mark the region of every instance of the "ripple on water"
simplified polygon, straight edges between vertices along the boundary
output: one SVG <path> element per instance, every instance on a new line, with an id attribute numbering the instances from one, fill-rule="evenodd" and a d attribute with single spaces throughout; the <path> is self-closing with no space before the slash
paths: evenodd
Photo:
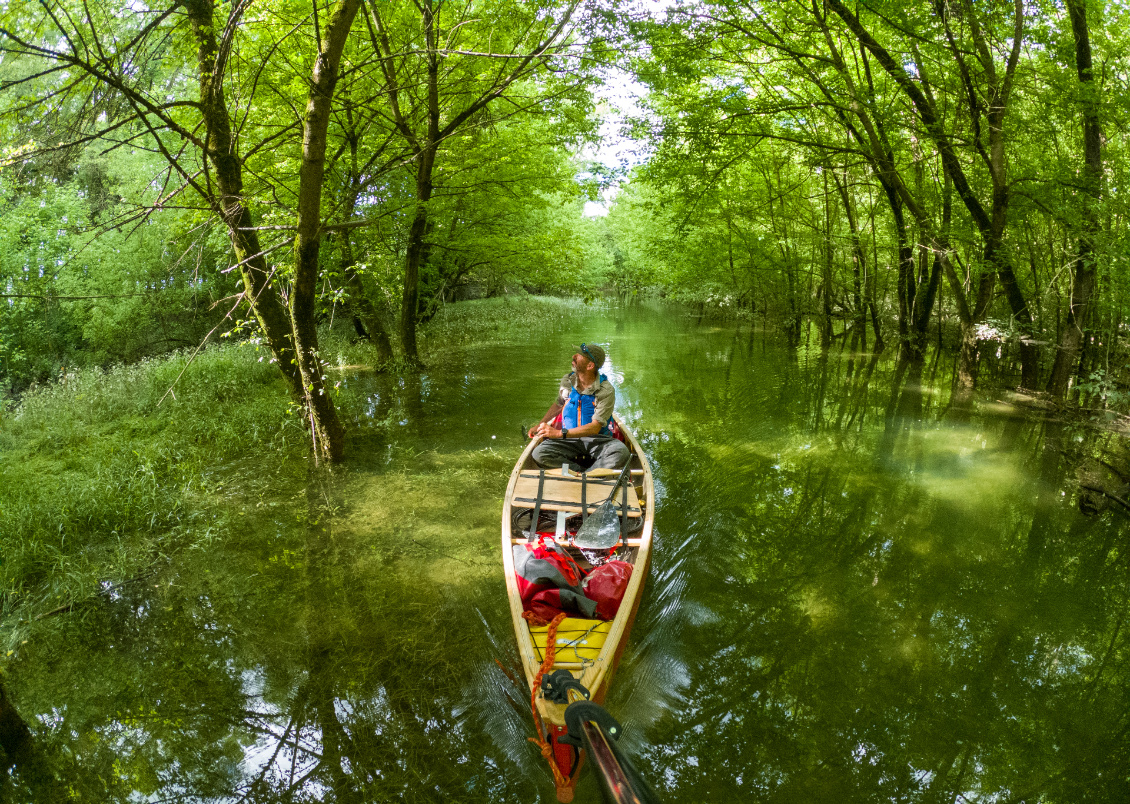
<path id="1" fill-rule="evenodd" d="M 527 739 L 535 735 L 529 705 L 529 691 L 520 667 L 509 618 L 492 624 L 479 609 L 475 608 L 476 620 L 481 629 L 480 635 L 491 648 L 488 654 L 491 658 L 472 662 L 469 667 L 467 681 L 457 713 L 458 719 L 474 723 L 488 735 L 493 743 L 515 767 L 526 767 L 530 760 L 531 746 Z"/>

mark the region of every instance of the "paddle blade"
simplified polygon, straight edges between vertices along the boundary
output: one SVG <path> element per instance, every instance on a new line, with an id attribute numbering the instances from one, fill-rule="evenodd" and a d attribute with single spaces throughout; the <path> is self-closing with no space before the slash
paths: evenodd
<path id="1" fill-rule="evenodd" d="M 574 544 L 579 548 L 585 550 L 603 550 L 608 549 L 616 545 L 620 538 L 620 522 L 616 506 L 610 501 L 605 501 L 587 518 L 579 530 L 574 540 Z"/>

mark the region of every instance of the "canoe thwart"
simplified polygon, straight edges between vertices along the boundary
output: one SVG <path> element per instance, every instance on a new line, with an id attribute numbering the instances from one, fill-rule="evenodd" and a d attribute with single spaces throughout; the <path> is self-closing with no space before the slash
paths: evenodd
<path id="1" fill-rule="evenodd" d="M 583 485 L 579 475 L 561 476 L 538 472 L 523 471 L 518 478 L 511 499 L 512 504 L 519 507 L 534 507 L 549 511 L 565 511 L 571 513 L 591 513 L 604 502 L 615 483 L 615 479 L 588 478 Z M 640 501 L 632 484 L 624 484 L 627 489 L 627 514 L 631 519 L 643 516 Z M 622 494 L 617 494 L 614 503 L 619 514 L 623 501 Z"/>

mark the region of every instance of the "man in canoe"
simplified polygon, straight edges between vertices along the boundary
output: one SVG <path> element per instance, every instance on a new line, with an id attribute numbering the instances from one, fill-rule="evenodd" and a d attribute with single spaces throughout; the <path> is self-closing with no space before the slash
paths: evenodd
<path id="1" fill-rule="evenodd" d="M 574 472 L 594 468 L 622 469 L 630 459 L 630 452 L 626 445 L 612 436 L 610 429 L 615 401 L 615 389 L 603 374 L 598 373 L 605 361 L 605 351 L 597 345 L 583 343 L 573 350 L 572 371 L 561 379 L 557 398 L 540 422 L 528 431 L 530 438 L 541 436 L 545 438 L 534 450 L 532 456 L 541 468 L 552 469 L 567 463 Z M 562 417 L 560 429 L 553 424 L 559 413 Z"/>

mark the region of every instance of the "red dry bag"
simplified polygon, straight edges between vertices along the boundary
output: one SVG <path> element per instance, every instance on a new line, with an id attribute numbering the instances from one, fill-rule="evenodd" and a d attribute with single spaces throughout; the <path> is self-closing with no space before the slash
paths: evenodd
<path id="1" fill-rule="evenodd" d="M 632 573 L 632 565 L 622 561 L 613 560 L 590 571 L 584 581 L 584 593 L 587 598 L 596 602 L 596 616 L 601 619 L 609 620 L 614 618 L 619 608 Z"/>
<path id="2" fill-rule="evenodd" d="M 553 619 L 557 613 L 564 611 L 576 616 L 593 618 L 596 604 L 586 597 L 582 589 L 583 571 L 564 549 L 553 541 L 552 534 L 540 534 L 536 543 L 514 545 L 513 552 L 516 580 L 525 611 L 533 615 L 532 624 L 543 624 Z"/>

